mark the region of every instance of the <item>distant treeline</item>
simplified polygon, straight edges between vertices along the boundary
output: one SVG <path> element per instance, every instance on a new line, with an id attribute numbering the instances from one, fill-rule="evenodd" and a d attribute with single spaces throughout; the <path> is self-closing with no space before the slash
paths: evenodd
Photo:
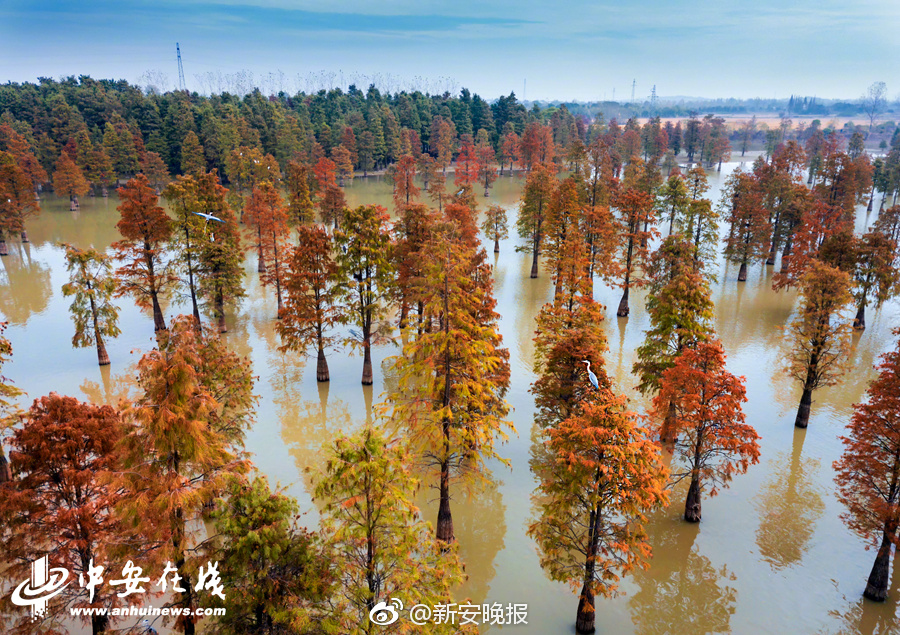
<path id="1" fill-rule="evenodd" d="M 339 89 L 290 96 L 283 92 L 268 96 L 256 90 L 242 97 L 226 93 L 207 96 L 184 91 L 148 92 L 123 80 L 96 80 L 85 76 L 58 81 L 42 78 L 36 83 L 0 85 L 0 123 L 9 126 L 25 140 L 48 178 L 59 170 L 60 154 L 67 152 L 90 182 L 103 185 L 133 176 L 137 172 L 183 174 L 196 167 L 217 170 L 226 183 L 233 180 L 228 157 L 238 148 L 255 148 L 275 158 L 282 170 L 299 155 L 311 163 L 347 149 L 354 169 L 366 172 L 387 167 L 406 154 L 426 153 L 449 164 L 471 139 L 494 148 L 498 162 L 523 163 L 518 155 L 529 153 L 518 145 L 532 136 L 525 129 L 540 126 L 552 140 L 558 161 L 564 161 L 575 143 L 585 143 L 617 121 L 639 133 L 644 156 L 656 155 L 656 126 L 638 125 L 634 117 L 644 114 L 612 102 L 598 104 L 522 105 L 514 93 L 490 102 L 464 88 L 456 97 L 447 92 L 437 96 L 420 92 L 384 94 L 372 85 L 365 92 L 352 85 L 346 92 Z M 727 150 L 767 149 L 792 137 L 804 142 L 821 125 L 791 126 L 787 115 L 776 128 L 762 124 L 730 125 L 723 118 L 689 110 L 683 122 L 666 123 L 667 146 L 676 156 L 682 151 L 693 161 L 694 149 L 711 148 L 718 138 L 715 156 L 704 156 L 710 164 L 727 158 Z M 812 112 L 819 100 L 803 98 L 784 102 L 753 100 L 715 102 L 717 113 L 740 107 L 763 109 L 780 103 L 797 111 Z M 869 147 L 890 140 L 897 127 L 891 123 L 878 125 L 866 139 Z M 848 139 L 857 127 L 848 124 L 841 132 Z M 680 105 L 671 113 L 683 113 Z M 668 114 L 659 108 L 656 115 Z"/>
<path id="2" fill-rule="evenodd" d="M 536 102 L 540 107 L 565 105 L 568 110 L 574 114 L 603 112 L 608 117 L 615 117 L 621 120 L 634 116 L 641 118 L 659 117 L 666 118 L 681 118 L 689 116 L 691 112 L 712 112 L 723 115 L 765 115 L 783 117 L 858 117 L 864 120 L 867 115 L 863 99 L 853 100 L 841 100 L 793 95 L 789 98 L 775 99 L 753 98 L 746 99 L 728 98 L 715 99 L 681 98 L 661 98 L 655 101 L 646 98 L 632 103 L 619 101 L 573 102 L 558 101 Z M 900 113 L 900 105 L 885 103 L 884 118 L 888 120 L 895 119 Z"/>

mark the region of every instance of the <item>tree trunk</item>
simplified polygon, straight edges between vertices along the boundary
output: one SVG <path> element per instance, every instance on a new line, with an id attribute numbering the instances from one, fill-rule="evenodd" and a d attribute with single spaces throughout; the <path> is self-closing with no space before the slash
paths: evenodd
<path id="1" fill-rule="evenodd" d="M 0 446 L 0 483 L 8 482 L 12 480 L 11 472 L 8 461 L 3 450 L 2 446 Z"/>
<path id="2" fill-rule="evenodd" d="M 104 615 L 94 615 L 91 617 L 92 627 L 92 631 L 93 635 L 101 635 L 107 632 L 108 624 L 108 617 Z"/>
<path id="3" fill-rule="evenodd" d="M 8 256 L 8 249 L 6 241 L 4 236 L 0 233 L 0 256 Z"/>
<path id="4" fill-rule="evenodd" d="M 738 275 L 737 280 L 740 282 L 745 282 L 747 279 L 747 262 L 742 262 L 740 266 Z"/>
<path id="5" fill-rule="evenodd" d="M 184 230 L 187 248 L 187 260 L 188 280 L 192 306 L 192 312 L 197 330 L 201 329 L 201 320 L 196 295 L 193 266 L 190 249 L 191 249 L 190 233 L 187 225 L 185 225 Z"/>
<path id="6" fill-rule="evenodd" d="M 873 191 L 871 191 L 867 206 L 867 212 L 871 212 L 873 208 L 874 192 L 875 194 L 874 186 L 872 190 Z"/>
<path id="7" fill-rule="evenodd" d="M 28 243 L 30 242 L 28 238 L 27 233 L 25 229 L 24 228 L 21 232 L 21 242 L 24 243 Z"/>
<path id="8" fill-rule="evenodd" d="M 101 366 L 105 366 L 111 364 L 100 332 L 98 315 L 93 296 L 89 296 L 91 310 L 99 364 Z M 82 266 L 82 274 L 86 273 L 84 270 L 84 266 Z M 89 290 L 92 285 L 88 283 Z"/>
<path id="9" fill-rule="evenodd" d="M 225 319 L 224 304 L 224 298 L 220 290 L 216 295 L 215 304 L 215 309 L 218 319 L 218 328 L 220 333 L 224 333 L 228 331 Z"/>
<path id="10" fill-rule="evenodd" d="M 765 264 L 768 266 L 771 266 L 775 264 L 777 251 L 777 241 L 773 238 L 770 250 Z"/>
<path id="11" fill-rule="evenodd" d="M 327 361 L 321 341 L 319 347 L 317 361 L 317 369 L 316 373 L 318 382 L 328 382 L 330 379 L 329 371 Z"/>
<path id="12" fill-rule="evenodd" d="M 786 273 L 787 269 L 787 264 L 791 253 L 792 245 L 792 237 L 793 236 L 789 235 L 786 241 L 784 251 L 783 249 L 782 256 L 781 266 L 780 273 Z"/>
<path id="13" fill-rule="evenodd" d="M 882 602 L 886 599 L 889 579 L 890 562 L 891 550 L 892 546 L 890 533 L 886 527 L 883 533 L 883 538 L 874 563 L 863 594 L 865 598 L 875 601 Z"/>
<path id="14" fill-rule="evenodd" d="M 96 338 L 96 343 L 98 356 L 99 366 L 105 366 L 110 364 L 110 360 L 104 343 L 102 339 L 98 334 Z"/>
<path id="15" fill-rule="evenodd" d="M 538 272 L 539 242 L 536 236 L 534 240 L 533 251 L 533 258 L 531 272 L 529 277 L 533 279 L 538 277 Z"/>
<path id="16" fill-rule="evenodd" d="M 676 418 L 677 414 L 676 406 L 674 401 L 670 401 L 668 407 L 661 431 L 660 438 L 661 443 L 666 446 L 671 446 L 675 441 L 677 436 L 677 432 L 676 428 L 677 424 Z"/>
<path id="17" fill-rule="evenodd" d="M 189 581 L 189 574 L 185 569 L 186 559 L 184 554 L 185 546 L 185 521 L 182 507 L 178 507 L 172 515 L 172 540 L 175 553 L 175 567 L 182 580 Z M 194 588 L 190 583 L 182 585 L 185 590 L 181 595 L 180 605 L 187 609 L 193 609 Z M 196 631 L 193 617 L 183 615 L 178 618 L 176 625 L 181 624 L 185 635 L 195 635 Z"/>
<path id="18" fill-rule="evenodd" d="M 795 426 L 801 428 L 807 428 L 810 414 L 812 389 L 804 386 L 804 388 L 795 421 Z"/>
<path id="19" fill-rule="evenodd" d="M 500 252 L 499 241 L 496 237 L 494 243 L 494 253 L 498 253 Z"/>
<path id="20" fill-rule="evenodd" d="M 701 521 L 701 494 L 700 487 L 699 470 L 695 469 L 692 473 L 691 481 L 685 505 L 684 519 L 689 522 L 695 523 Z"/>
<path id="21" fill-rule="evenodd" d="M 594 595 L 591 588 L 587 585 L 584 585 L 580 594 L 576 619 L 576 633 L 580 634 L 590 634 L 595 633 L 595 618 Z"/>
<path id="22" fill-rule="evenodd" d="M 620 301 L 617 312 L 617 317 L 627 317 L 629 314 L 629 293 L 630 289 L 627 285 L 624 290 L 623 295 Z"/>
<path id="23" fill-rule="evenodd" d="M 854 320 L 853 328 L 857 330 L 863 330 L 866 328 L 865 317 L 865 303 L 863 300 L 858 307 L 858 311 Z"/>
<path id="24" fill-rule="evenodd" d="M 440 499 L 436 530 L 436 536 L 437 540 L 447 543 L 451 543 L 455 540 L 452 516 L 450 508 L 449 483 L 449 458 L 440 462 Z"/>
<path id="25" fill-rule="evenodd" d="M 161 308 L 158 300 L 158 296 L 155 290 L 151 292 L 154 321 L 155 331 L 166 330 L 166 326 Z"/>
<path id="26" fill-rule="evenodd" d="M 373 385 L 373 376 L 370 344 L 367 336 L 364 345 L 364 360 L 362 376 L 362 385 Z"/>

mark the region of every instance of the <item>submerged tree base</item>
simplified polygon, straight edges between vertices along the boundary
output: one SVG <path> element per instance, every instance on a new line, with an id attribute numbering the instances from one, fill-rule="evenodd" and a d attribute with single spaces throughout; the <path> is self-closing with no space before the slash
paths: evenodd
<path id="1" fill-rule="evenodd" d="M 330 375 L 326 357 L 323 350 L 320 349 L 318 353 L 317 366 L 317 372 L 316 376 L 318 382 L 326 382 L 330 381 Z"/>

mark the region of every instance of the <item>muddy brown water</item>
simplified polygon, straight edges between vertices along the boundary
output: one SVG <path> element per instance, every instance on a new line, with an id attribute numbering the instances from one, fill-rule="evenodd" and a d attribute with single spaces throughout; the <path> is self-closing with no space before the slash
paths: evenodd
<path id="1" fill-rule="evenodd" d="M 719 259 L 713 292 L 716 329 L 727 351 L 729 370 L 747 378 L 747 419 L 761 435 L 761 461 L 716 497 L 703 499 L 703 521 L 697 526 L 682 522 L 684 487 L 674 490 L 670 508 L 650 518 L 649 533 L 654 553 L 650 568 L 626 576 L 617 597 L 597 601 L 597 632 L 614 634 L 785 633 L 899 633 L 900 567 L 894 569 L 892 589 L 884 605 L 863 601 L 861 594 L 875 554 L 839 520 L 843 509 L 834 496 L 832 463 L 841 453 L 839 440 L 854 403 L 862 399 L 878 356 L 894 345 L 891 328 L 900 325 L 900 302 L 893 301 L 868 315 L 868 329 L 854 336 L 852 371 L 836 387 L 817 390 L 808 431 L 797 431 L 792 424 L 801 392 L 779 369 L 784 353 L 782 330 L 798 304 L 795 293 L 771 291 L 772 267 L 752 266 L 746 283 L 736 283 L 737 268 Z M 527 604 L 527 626 L 505 627 L 510 632 L 544 634 L 573 633 L 577 599 L 572 589 L 548 579 L 540 568 L 535 546 L 525 531 L 535 516 L 531 497 L 536 485 L 528 465 L 533 442 L 533 318 L 553 293 L 548 272 L 530 280 L 530 254 L 515 252 L 514 213 L 523 182 L 520 177 L 503 177 L 495 185 L 488 201 L 508 208 L 512 232 L 496 258 L 489 243 L 485 245 L 493 264 L 501 332 L 511 355 L 510 417 L 519 433 L 499 449 L 512 468 L 494 463 L 492 481 L 470 492 L 458 492 L 452 503 L 456 533 L 469 578 L 456 597 L 478 603 Z M 42 214 L 26 223 L 31 244 L 10 241 L 10 254 L 0 264 L 0 311 L 15 353 L 3 372 L 28 394 L 21 404 L 52 391 L 112 404 L 131 389 L 135 361 L 153 345 L 153 318 L 121 300 L 121 337 L 107 343 L 111 367 L 98 368 L 95 350 L 71 348 L 72 326 L 61 287 L 67 279 L 60 241 L 106 249 L 116 238 L 117 199 L 83 197 L 80 212 L 69 212 L 67 202 L 45 195 Z M 236 313 L 228 316 L 227 342 L 252 360 L 259 399 L 256 421 L 246 440 L 258 468 L 300 502 L 306 524 L 314 527 L 318 519 L 305 468 L 320 465 L 323 445 L 341 431 L 353 432 L 369 418 L 385 387 L 385 359 L 400 351 L 388 345 L 374 350 L 375 385 L 360 386 L 362 359 L 340 350 L 329 355 L 331 383 L 317 384 L 314 360 L 277 351 L 274 292 L 260 287 L 254 253 L 245 261 L 247 296 Z M 620 292 L 595 282 L 595 297 L 606 307 L 607 371 L 640 412 L 648 403 L 634 392 L 633 354 L 649 324 L 641 292 L 632 293 L 630 318 L 615 318 Z M 346 187 L 349 204 L 376 203 L 391 207 L 390 183 L 381 178 L 357 179 Z M 710 174 L 710 196 L 715 202 L 725 175 L 740 164 L 733 162 Z M 428 521 L 436 519 L 435 494 L 424 487 L 419 502 Z M 189 310 L 175 299 L 165 307 L 166 318 Z M 859 209 L 857 231 L 872 223 L 876 216 Z"/>

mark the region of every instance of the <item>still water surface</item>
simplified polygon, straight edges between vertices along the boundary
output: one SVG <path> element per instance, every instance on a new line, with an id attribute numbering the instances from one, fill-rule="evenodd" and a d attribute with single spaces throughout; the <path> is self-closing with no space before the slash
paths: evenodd
<path id="1" fill-rule="evenodd" d="M 879 355 L 893 347 L 891 328 L 900 325 L 900 303 L 894 301 L 867 316 L 869 328 L 854 337 L 853 370 L 837 387 L 818 390 L 808 431 L 792 426 L 800 391 L 779 369 L 783 354 L 783 328 L 798 304 L 795 293 L 771 291 L 772 267 L 755 266 L 744 284 L 736 283 L 737 269 L 720 260 L 713 295 L 716 306 L 716 328 L 727 350 L 729 370 L 747 378 L 747 419 L 761 435 L 761 460 L 717 497 L 704 500 L 700 526 L 681 521 L 685 488 L 673 492 L 671 508 L 652 517 L 649 530 L 654 553 L 650 569 L 626 577 L 618 597 L 597 603 L 597 633 L 623 634 L 778 633 L 899 633 L 900 567 L 895 567 L 891 592 L 882 606 L 860 598 L 874 555 L 838 518 L 843 509 L 834 497 L 832 462 L 841 454 L 840 436 L 854 404 L 862 398 Z M 525 533 L 535 514 L 531 498 L 536 482 L 528 467 L 534 441 L 532 395 L 534 317 L 553 294 L 549 274 L 530 280 L 530 254 L 515 252 L 516 238 L 509 238 L 496 259 L 489 244 L 504 343 L 510 349 L 512 421 L 518 431 L 500 451 L 512 466 L 493 465 L 493 481 L 476 491 L 458 493 L 452 503 L 456 533 L 469 578 L 456 597 L 476 603 L 527 603 L 528 626 L 506 627 L 509 632 L 541 634 L 573 633 L 577 598 L 569 588 L 549 580 L 540 569 L 535 546 Z M 42 202 L 43 213 L 27 223 L 31 244 L 10 243 L 10 255 L 0 265 L 0 315 L 11 324 L 6 334 L 14 346 L 13 360 L 3 371 L 29 394 L 22 405 L 51 391 L 111 404 L 132 390 L 133 365 L 154 343 L 152 318 L 123 299 L 120 320 L 123 335 L 107 344 L 111 367 L 98 368 L 95 349 L 71 349 L 72 327 L 61 288 L 67 278 L 60 241 L 106 249 L 118 237 L 116 199 L 84 198 L 79 212 L 68 212 L 68 203 L 48 196 Z M 374 349 L 375 385 L 360 386 L 362 359 L 339 352 L 330 354 L 331 383 L 317 384 L 314 360 L 277 352 L 274 293 L 260 286 L 252 253 L 245 263 L 247 295 L 237 314 L 228 317 L 230 347 L 252 359 L 259 401 L 256 423 L 246 440 L 258 468 L 299 500 L 307 526 L 318 523 L 307 469 L 322 464 L 322 446 L 340 432 L 353 432 L 370 419 L 387 382 L 380 363 L 399 350 L 390 346 Z M 648 403 L 634 391 L 633 354 L 649 324 L 641 292 L 633 293 L 629 319 L 614 316 L 621 292 L 595 282 L 595 298 L 607 307 L 608 371 L 620 390 L 632 396 L 632 409 L 643 412 Z M 377 203 L 391 208 L 390 182 L 375 177 L 355 180 L 346 189 L 349 204 Z M 488 202 L 507 207 L 512 228 L 523 181 L 515 176 L 499 179 Z M 710 174 L 710 197 L 716 202 L 724 177 L 740 164 L 732 163 Z M 424 487 L 419 502 L 428 521 L 436 519 L 435 493 Z M 166 317 L 188 310 L 175 299 L 165 308 Z M 858 212 L 857 231 L 871 224 L 876 216 Z"/>

